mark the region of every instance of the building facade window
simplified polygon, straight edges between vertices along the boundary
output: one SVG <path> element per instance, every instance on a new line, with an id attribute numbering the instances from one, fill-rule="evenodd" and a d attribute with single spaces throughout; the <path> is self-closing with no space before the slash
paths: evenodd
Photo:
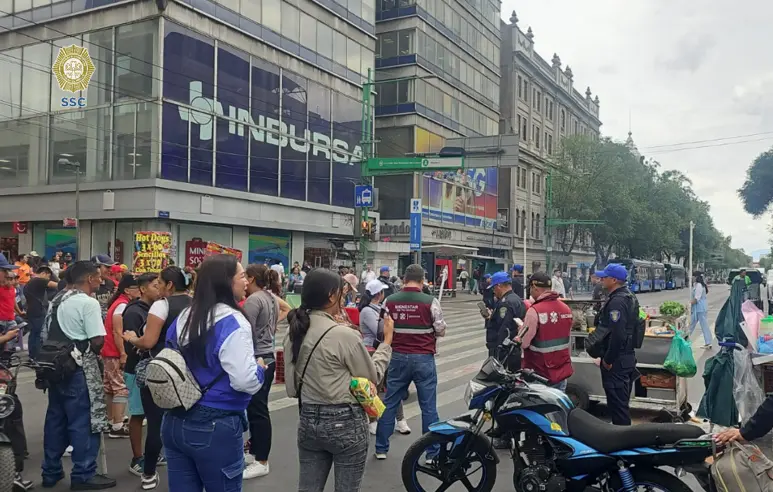
<path id="1" fill-rule="evenodd" d="M 539 212 L 536 216 L 536 220 L 535 224 L 536 232 L 535 237 L 540 240 L 541 218 Z"/>
<path id="2" fill-rule="evenodd" d="M 516 236 L 519 236 L 521 232 L 520 209 L 516 208 L 515 213 L 515 229 L 514 231 Z"/>
<path id="3" fill-rule="evenodd" d="M 517 77 L 517 97 L 523 99 L 523 89 L 522 85 L 523 81 L 521 76 L 519 74 Z"/>
<path id="4" fill-rule="evenodd" d="M 526 223 L 527 218 L 526 211 L 522 209 L 521 214 L 521 219 L 522 235 L 524 239 L 525 240 L 527 236 L 527 221 Z"/>
<path id="5" fill-rule="evenodd" d="M 536 148 L 539 149 L 540 147 L 540 128 L 534 124 L 533 129 L 533 137 L 535 144 Z"/>
<path id="6" fill-rule="evenodd" d="M 553 136 L 549 134 L 546 134 L 547 148 L 548 154 L 551 155 L 553 154 Z"/>
<path id="7" fill-rule="evenodd" d="M 529 137 L 528 130 L 528 119 L 526 116 L 522 116 L 521 119 L 521 134 L 522 138 L 526 141 L 528 141 Z"/>
<path id="8" fill-rule="evenodd" d="M 561 132 L 565 132 L 566 128 L 566 113 L 564 109 L 561 109 L 561 114 L 560 118 L 561 118 L 560 122 L 560 126 Z"/>

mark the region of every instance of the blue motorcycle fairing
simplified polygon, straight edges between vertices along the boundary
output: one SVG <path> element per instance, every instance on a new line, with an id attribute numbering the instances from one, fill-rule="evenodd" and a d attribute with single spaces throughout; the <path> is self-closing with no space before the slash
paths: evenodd
<path id="1" fill-rule="evenodd" d="M 503 390 L 502 386 L 498 385 L 489 386 L 480 392 L 474 395 L 471 400 L 468 407 L 470 409 L 479 409 L 484 407 L 485 403 L 493 397 L 497 392 Z"/>
<path id="2" fill-rule="evenodd" d="M 544 416 L 534 411 L 526 409 L 518 409 L 514 410 L 506 411 L 505 415 L 520 415 L 524 417 L 539 428 L 543 432 L 547 435 L 552 436 L 566 436 L 567 432 L 558 424 L 549 420 Z"/>
<path id="3" fill-rule="evenodd" d="M 429 431 L 435 433 L 445 435 L 450 435 L 463 434 L 468 431 L 469 431 L 472 425 L 472 418 L 476 412 L 474 411 L 469 411 L 455 418 L 430 424 Z M 469 421 L 464 419 L 464 417 L 468 417 Z"/>

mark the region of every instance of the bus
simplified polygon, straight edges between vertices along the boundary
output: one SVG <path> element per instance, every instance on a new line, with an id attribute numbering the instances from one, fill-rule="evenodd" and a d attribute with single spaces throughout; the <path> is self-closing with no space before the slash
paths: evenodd
<path id="1" fill-rule="evenodd" d="M 666 284 L 665 267 L 663 263 L 656 262 L 652 261 L 652 287 L 654 291 L 661 291 L 666 289 Z"/>
<path id="2" fill-rule="evenodd" d="M 653 290 L 654 277 L 653 268 L 653 262 L 635 259 L 616 259 L 611 262 L 621 264 L 628 270 L 628 284 L 631 291 L 635 293 L 642 292 L 649 292 Z"/>
<path id="3" fill-rule="evenodd" d="M 679 289 L 686 287 L 687 283 L 686 270 L 681 264 L 665 264 L 666 282 L 666 289 L 670 290 Z"/>

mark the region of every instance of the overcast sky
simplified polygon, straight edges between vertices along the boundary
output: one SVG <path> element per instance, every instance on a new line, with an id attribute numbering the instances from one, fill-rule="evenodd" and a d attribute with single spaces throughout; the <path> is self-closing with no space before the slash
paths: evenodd
<path id="1" fill-rule="evenodd" d="M 658 160 L 664 169 L 678 169 L 690 178 L 698 195 L 709 202 L 716 227 L 733 238 L 733 247 L 743 247 L 747 252 L 769 248 L 768 217 L 756 221 L 744 212 L 735 191 L 743 184 L 746 169 L 756 156 L 773 145 L 773 3 L 769 0 L 737 0 L 730 3 L 718 0 L 675 1 L 671 0 L 505 0 L 502 4 L 502 17 L 507 20 L 515 9 L 522 31 L 532 26 L 536 51 L 548 62 L 558 52 L 565 68 L 568 64 L 573 69 L 575 86 L 583 95 L 588 85 L 601 102 L 602 134 L 624 141 L 628 133 L 630 111 L 634 139 L 641 152 Z"/>

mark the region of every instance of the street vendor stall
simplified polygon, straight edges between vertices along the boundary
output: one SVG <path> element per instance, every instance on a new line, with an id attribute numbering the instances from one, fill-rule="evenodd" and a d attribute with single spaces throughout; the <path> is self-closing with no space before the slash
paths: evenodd
<path id="1" fill-rule="evenodd" d="M 637 369 L 642 376 L 635 381 L 631 395 L 630 408 L 635 409 L 666 411 L 672 420 L 685 420 L 691 410 L 687 397 L 687 379 L 675 376 L 664 367 L 676 329 L 681 334 L 687 329 L 688 321 L 686 316 L 675 318 L 650 314 L 642 348 L 636 349 Z M 584 313 L 594 303 L 590 301 L 577 301 L 565 300 L 573 310 L 575 320 L 570 343 L 574 373 L 569 379 L 566 392 L 578 408 L 588 409 L 591 402 L 606 403 L 606 398 L 597 361 L 588 355 L 585 350 L 585 341 L 590 333 L 596 328 L 586 314 L 583 320 L 587 325 L 587 329 L 582 330 L 582 322 L 576 323 L 577 313 Z"/>

